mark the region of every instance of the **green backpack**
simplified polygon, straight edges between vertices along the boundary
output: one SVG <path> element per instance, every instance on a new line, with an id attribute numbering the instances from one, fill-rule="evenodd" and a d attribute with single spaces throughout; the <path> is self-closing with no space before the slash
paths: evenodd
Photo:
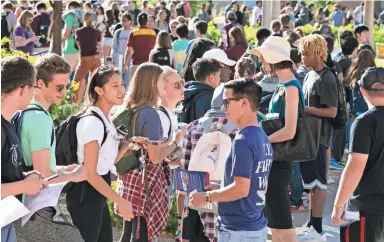
<path id="1" fill-rule="evenodd" d="M 119 113 L 114 119 L 113 122 L 119 134 L 123 135 L 125 140 L 127 140 L 135 136 L 135 125 L 138 112 L 143 109 L 149 106 L 146 105 L 140 105 L 133 108 L 126 108 L 123 112 Z M 132 154 L 124 157 L 119 160 L 116 164 L 117 173 L 122 174 L 126 173 L 131 170 L 138 167 L 140 163 L 140 156 L 139 152 L 132 152 Z"/>

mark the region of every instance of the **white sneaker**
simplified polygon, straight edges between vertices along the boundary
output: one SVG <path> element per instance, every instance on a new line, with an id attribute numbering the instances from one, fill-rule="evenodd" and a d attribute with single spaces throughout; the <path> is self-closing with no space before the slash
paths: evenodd
<path id="1" fill-rule="evenodd" d="M 327 240 L 325 233 L 321 234 L 320 234 L 311 226 L 308 231 L 304 233 L 297 236 L 299 242 L 326 242 Z"/>
<path id="2" fill-rule="evenodd" d="M 328 185 L 336 183 L 336 182 L 332 177 L 328 177 L 327 182 Z"/>

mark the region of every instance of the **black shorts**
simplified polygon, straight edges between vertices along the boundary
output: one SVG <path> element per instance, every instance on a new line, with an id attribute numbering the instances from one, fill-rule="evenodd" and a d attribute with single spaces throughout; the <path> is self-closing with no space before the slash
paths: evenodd
<path id="1" fill-rule="evenodd" d="M 340 227 L 340 242 L 384 242 L 384 216 L 361 216 L 360 221 L 353 223 L 347 227 Z"/>
<path id="2" fill-rule="evenodd" d="M 208 238 L 204 235 L 204 228 L 200 218 L 200 214 L 196 210 L 189 208 L 188 209 L 188 216 L 183 219 L 182 234 L 182 239 L 187 240 L 189 240 L 189 242 L 210 242 Z"/>
<path id="3" fill-rule="evenodd" d="M 291 181 L 293 173 L 293 162 L 287 162 L 273 161 L 270 173 L 268 179 L 268 186 L 266 196 L 266 203 L 264 211 L 265 216 L 268 220 L 268 227 L 276 229 L 289 229 L 293 228 L 291 213 L 291 204 L 289 198 L 288 190 L 288 186 Z"/>
<path id="4" fill-rule="evenodd" d="M 316 187 L 317 187 L 322 190 L 327 190 L 327 179 L 326 168 L 327 164 L 326 151 L 326 147 L 322 145 L 319 145 L 318 153 L 316 158 L 315 160 L 302 162 L 300 165 L 304 187 L 305 190 L 310 190 Z"/>

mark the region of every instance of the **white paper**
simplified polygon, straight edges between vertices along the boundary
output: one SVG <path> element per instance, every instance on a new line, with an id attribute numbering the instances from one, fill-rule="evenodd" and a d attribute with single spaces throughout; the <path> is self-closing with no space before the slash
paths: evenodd
<path id="1" fill-rule="evenodd" d="M 16 197 L 13 196 L 9 196 L 0 201 L 0 222 L 1 228 L 11 223 L 24 216 L 30 212 Z"/>
<path id="2" fill-rule="evenodd" d="M 51 184 L 44 188 L 37 194 L 32 196 L 33 195 L 25 195 L 24 198 L 24 203 L 25 207 L 29 209 L 30 213 L 22 217 L 22 226 L 24 226 L 26 222 L 30 219 L 33 214 L 39 210 L 46 207 L 56 207 L 62 190 L 66 184 L 66 182 L 63 183 Z"/>

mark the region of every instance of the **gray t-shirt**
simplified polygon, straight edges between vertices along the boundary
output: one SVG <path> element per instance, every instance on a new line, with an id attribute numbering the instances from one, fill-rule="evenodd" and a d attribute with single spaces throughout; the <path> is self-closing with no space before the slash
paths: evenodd
<path id="1" fill-rule="evenodd" d="M 338 104 L 338 93 L 337 78 L 329 69 L 325 68 L 318 72 L 313 70 L 308 73 L 305 78 L 304 83 L 303 90 L 305 98 L 306 106 L 318 108 L 335 107 L 337 108 Z M 329 118 L 322 118 L 322 124 L 320 142 L 321 145 L 328 146 L 332 132 L 332 126 Z"/>
<path id="2" fill-rule="evenodd" d="M 160 118 L 158 112 L 153 108 L 149 107 L 143 109 L 139 111 L 136 118 L 135 129 L 135 136 L 140 136 L 148 138 L 151 140 L 158 141 L 163 140 L 163 130 Z"/>

